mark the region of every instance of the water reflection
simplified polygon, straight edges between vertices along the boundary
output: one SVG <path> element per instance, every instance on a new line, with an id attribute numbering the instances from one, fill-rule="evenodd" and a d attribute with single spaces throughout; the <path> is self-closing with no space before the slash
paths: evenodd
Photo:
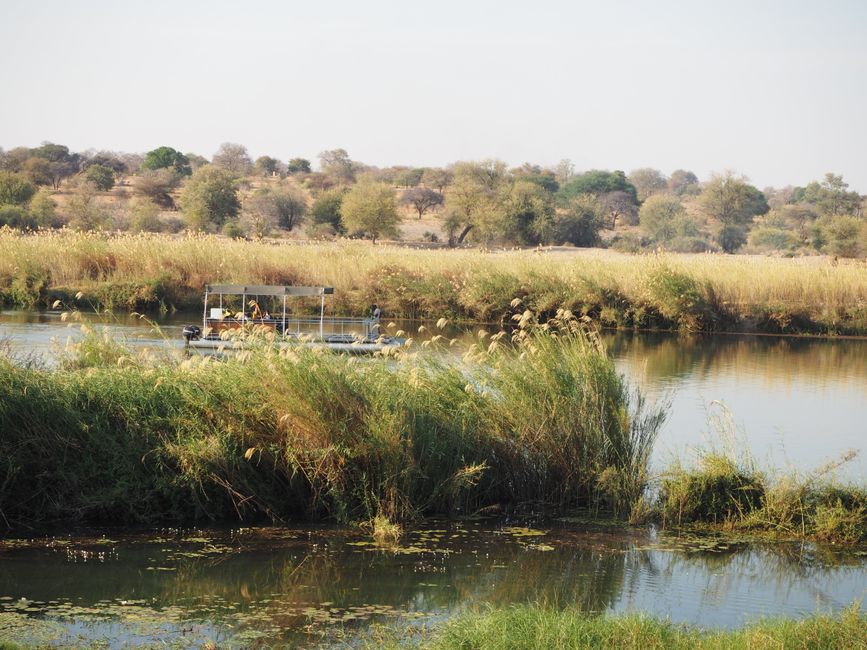
<path id="1" fill-rule="evenodd" d="M 799 615 L 820 609 L 836 611 L 867 594 L 867 552 L 841 554 L 810 545 L 773 544 L 765 546 L 670 538 L 643 531 L 627 533 L 566 527 L 519 529 L 479 523 L 435 522 L 410 534 L 395 552 L 373 547 L 353 529 L 250 529 L 239 531 L 171 531 L 93 539 L 77 537 L 30 542 L 0 541 L 0 615 L 59 622 L 64 629 L 88 630 L 89 639 L 108 634 L 123 635 L 151 620 L 150 638 L 163 639 L 195 624 L 199 634 L 239 643 L 263 634 L 270 639 L 312 640 L 335 629 L 360 630 L 371 621 L 410 620 L 416 617 L 442 617 L 483 602 L 498 605 L 539 601 L 556 606 L 578 606 L 589 612 L 640 610 L 693 624 L 735 626 L 760 615 Z"/>

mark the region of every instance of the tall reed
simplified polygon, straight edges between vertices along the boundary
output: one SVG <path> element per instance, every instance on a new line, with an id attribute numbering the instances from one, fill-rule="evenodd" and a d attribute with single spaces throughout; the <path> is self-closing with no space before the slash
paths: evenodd
<path id="1" fill-rule="evenodd" d="M 679 329 L 867 334 L 867 275 L 863 261 L 832 261 L 822 257 L 791 259 L 718 255 L 628 255 L 599 250 L 549 251 L 418 250 L 408 247 L 371 245 L 365 242 L 309 243 L 235 241 L 212 236 L 114 235 L 61 232 L 23 234 L 0 230 L 0 303 L 23 306 L 49 305 L 58 298 L 71 305 L 80 290 L 85 296 L 77 303 L 120 310 L 199 309 L 204 284 L 220 282 L 326 285 L 337 288 L 333 308 L 342 313 L 361 313 L 374 301 L 390 315 L 433 319 L 444 315 L 470 320 L 506 322 L 514 312 L 509 303 L 517 296 L 535 312 L 552 314 L 559 308 L 569 309 L 611 326 Z"/>
<path id="2" fill-rule="evenodd" d="M 443 355 L 406 353 L 395 359 L 360 360 L 303 348 L 279 351 L 267 346 L 223 362 L 195 358 L 154 364 L 134 354 L 122 355 L 95 334 L 81 349 L 83 357 L 54 370 L 25 367 L 0 359 L 0 425 L 4 446 L 0 461 L 0 518 L 11 524 L 57 519 L 75 519 L 143 522 L 163 519 L 332 517 L 342 521 L 384 516 L 393 521 L 428 513 L 467 513 L 489 505 L 548 504 L 557 508 L 596 506 L 628 513 L 644 488 L 650 447 L 663 416 L 659 411 L 647 415 L 605 353 L 579 323 L 564 314 L 553 326 L 525 327 L 514 347 L 488 343 L 458 362 Z M 110 347 L 103 355 L 95 350 L 101 343 Z"/>

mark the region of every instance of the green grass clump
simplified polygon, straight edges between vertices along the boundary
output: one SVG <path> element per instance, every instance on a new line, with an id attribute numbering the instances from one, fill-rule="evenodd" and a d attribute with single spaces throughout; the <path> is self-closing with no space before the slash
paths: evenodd
<path id="1" fill-rule="evenodd" d="M 628 514 L 645 487 L 650 449 L 663 413 L 646 411 L 591 334 L 565 313 L 559 322 L 544 326 L 526 325 L 512 347 L 487 341 L 460 361 L 444 356 L 406 353 L 393 360 L 363 360 L 302 348 L 278 351 L 262 341 L 260 350 L 242 352 L 224 363 L 201 358 L 157 362 L 123 351 L 94 333 L 57 370 L 25 367 L 0 359 L 0 426 L 5 449 L 0 458 L 0 518 L 13 525 L 63 519 L 137 523 L 164 520 L 330 517 L 342 521 L 368 520 L 378 515 L 396 523 L 422 514 L 468 513 L 490 505 L 548 504 L 557 508 L 601 506 Z"/>
<path id="2" fill-rule="evenodd" d="M 571 650 L 604 648 L 645 650 L 654 649 L 748 650 L 771 649 L 836 649 L 843 650 L 867 648 L 867 617 L 861 612 L 857 603 L 837 615 L 818 614 L 802 619 L 771 619 L 749 624 L 738 630 L 706 630 L 634 614 L 619 616 L 592 616 L 573 609 L 560 610 L 538 605 L 530 605 L 466 614 L 447 622 L 420 636 L 392 630 L 381 631 L 363 647 L 384 649 L 413 647 L 425 650 L 536 650 L 544 648 Z"/>
<path id="3" fill-rule="evenodd" d="M 695 467 L 687 468 L 677 464 L 663 475 L 656 504 L 656 511 L 663 524 L 678 526 L 686 524 L 794 538 L 810 538 L 824 542 L 852 544 L 867 541 L 867 491 L 857 485 L 837 485 L 830 476 L 834 468 L 854 457 L 856 453 L 850 452 L 838 460 L 804 477 L 791 474 L 767 475 L 756 470 L 750 459 L 738 461 L 731 453 L 713 451 L 701 455 Z"/>

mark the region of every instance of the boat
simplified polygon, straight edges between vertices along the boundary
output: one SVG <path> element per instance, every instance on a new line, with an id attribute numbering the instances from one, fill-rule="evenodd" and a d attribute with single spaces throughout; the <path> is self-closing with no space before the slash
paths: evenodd
<path id="1" fill-rule="evenodd" d="M 187 348 L 220 352 L 248 348 L 265 341 L 279 347 L 296 346 L 322 348 L 354 354 L 369 354 L 397 349 L 404 343 L 403 339 L 381 334 L 378 311 L 375 316 L 361 318 L 325 317 L 325 297 L 334 294 L 333 287 L 262 285 L 208 284 L 205 288 L 202 325 L 188 325 L 183 328 L 183 337 Z M 289 298 L 306 298 L 320 297 L 319 316 L 299 316 L 289 313 Z"/>

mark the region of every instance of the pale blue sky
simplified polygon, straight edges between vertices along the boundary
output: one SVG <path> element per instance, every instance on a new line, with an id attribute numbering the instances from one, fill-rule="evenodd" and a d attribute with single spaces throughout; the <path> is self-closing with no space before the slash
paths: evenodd
<path id="1" fill-rule="evenodd" d="M 91 148 L 141 152 L 164 144 L 210 157 L 224 140 L 245 144 L 253 155 L 314 158 L 323 149 L 345 147 L 353 158 L 371 164 L 440 165 L 460 159 L 501 158 L 511 163 L 553 164 L 570 157 L 578 169 L 688 168 L 705 179 L 711 171 L 732 169 L 748 175 L 758 186 L 806 183 L 828 171 L 842 173 L 854 189 L 867 193 L 867 128 L 862 120 L 867 106 L 867 1 L 745 1 L 565 2 L 406 2 L 152 1 L 148 2 L 0 0 L 0 41 L 3 45 L 0 109 L 0 146 L 7 148 L 50 140 L 81 150 Z"/>

